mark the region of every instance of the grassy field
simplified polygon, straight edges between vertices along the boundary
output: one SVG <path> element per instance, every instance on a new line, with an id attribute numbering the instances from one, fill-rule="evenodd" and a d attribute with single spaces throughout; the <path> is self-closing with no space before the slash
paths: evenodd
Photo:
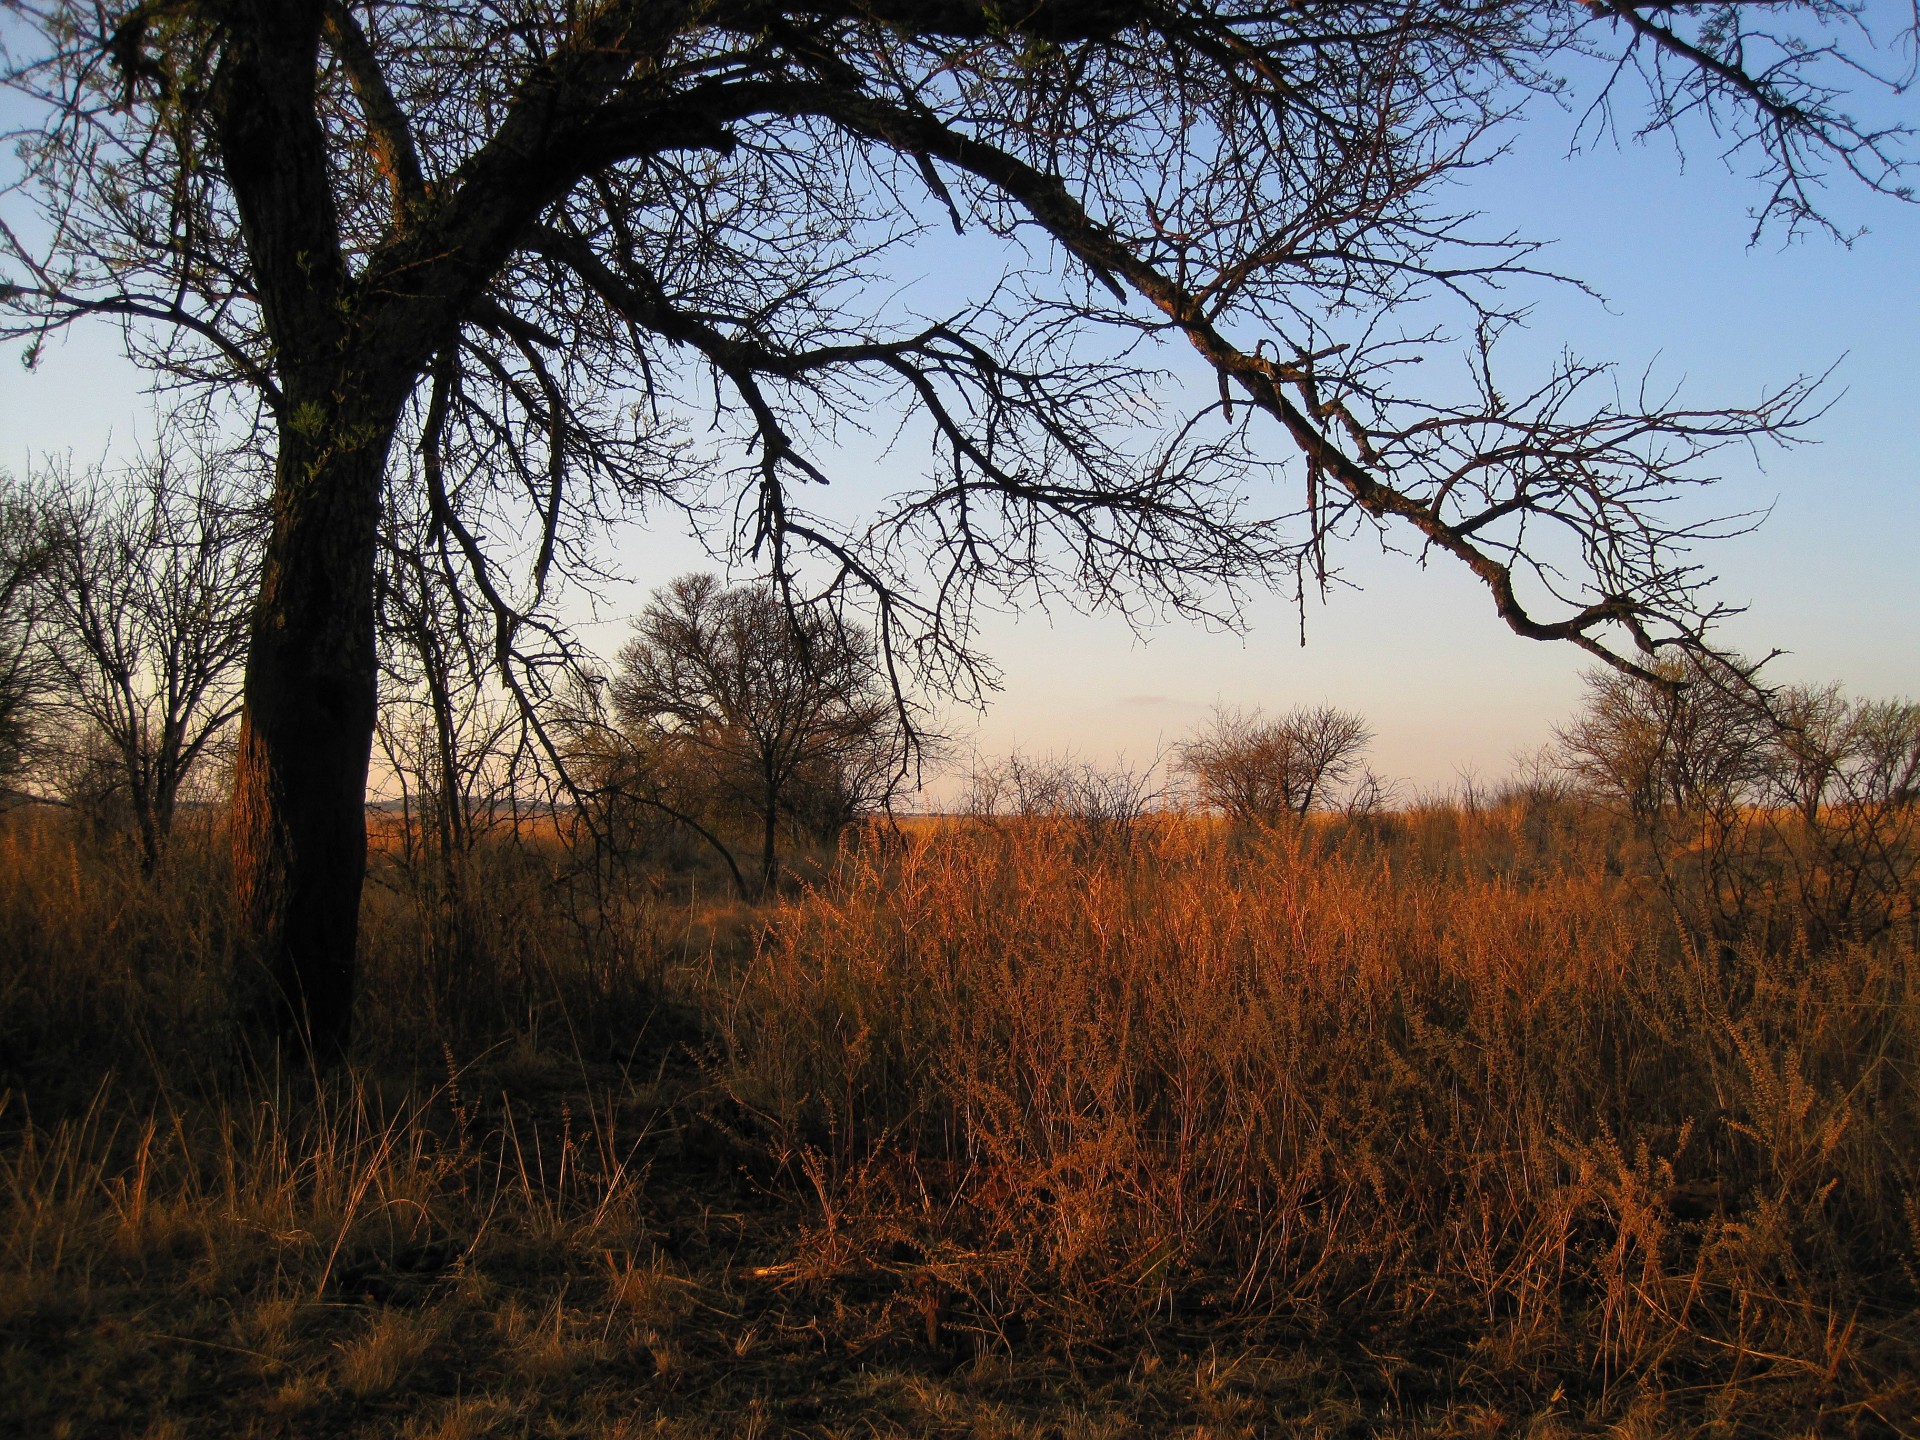
<path id="1" fill-rule="evenodd" d="M 226 912 L 217 834 L 186 835 L 157 878 L 46 812 L 15 811 L 0 836 L 0 1425 L 24 1436 L 606 1436 L 1902 1435 L 1920 1433 L 1920 970 L 1910 920 L 1866 942 L 1699 935 L 1680 920 L 1615 826 L 1575 805 L 1516 801 L 1256 835 L 1181 816 L 1099 827 L 1062 820 L 949 821 L 862 835 L 761 908 L 735 901 L 715 876 L 582 863 L 552 839 L 483 842 L 447 894 L 379 852 L 366 903 L 365 989 L 355 1067 L 324 1079 L 277 1072 L 237 1020 L 250 979 Z"/>

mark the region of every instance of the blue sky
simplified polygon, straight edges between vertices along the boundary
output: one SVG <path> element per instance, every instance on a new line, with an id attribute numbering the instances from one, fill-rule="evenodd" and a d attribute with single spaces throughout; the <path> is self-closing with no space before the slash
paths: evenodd
<path id="1" fill-rule="evenodd" d="M 1868 231 L 1847 248 L 1822 238 L 1748 245 L 1753 187 L 1708 158 L 1681 168 L 1669 148 L 1630 144 L 1569 158 L 1570 118 L 1547 110 L 1530 121 L 1509 161 L 1484 173 L 1471 194 L 1477 207 L 1555 244 L 1548 263 L 1601 291 L 1605 305 L 1566 289 L 1543 288 L 1526 332 L 1510 337 L 1507 360 L 1544 365 L 1562 347 L 1683 382 L 1692 399 L 1738 404 L 1795 375 L 1835 366 L 1832 407 L 1805 447 L 1762 455 L 1763 467 L 1730 455 L 1725 479 L 1700 499 L 1701 514 L 1772 509 L 1758 530 L 1702 550 L 1723 598 L 1750 607 L 1724 633 L 1746 653 L 1787 650 L 1771 673 L 1803 681 L 1839 680 L 1861 694 L 1920 696 L 1920 451 L 1913 436 L 1920 409 L 1920 207 L 1839 192 L 1835 210 Z M 1459 770 L 1497 776 L 1577 704 L 1584 656 L 1512 636 L 1472 579 L 1437 562 L 1430 568 L 1352 548 L 1346 561 L 1363 588 L 1310 611 L 1304 650 L 1291 603 L 1256 605 L 1243 638 L 1172 626 L 1137 641 L 1118 623 L 1006 621 L 991 640 L 1006 669 L 1006 691 L 980 729 L 987 748 L 1075 746 L 1096 757 L 1123 752 L 1139 760 L 1193 724 L 1213 702 L 1283 706 L 1327 700 L 1362 711 L 1375 722 L 1378 767 L 1421 784 L 1446 784 Z"/>
<path id="2" fill-rule="evenodd" d="M 1478 175 L 1467 198 L 1494 223 L 1556 242 L 1548 263 L 1602 291 L 1605 305 L 1568 290 L 1540 289 L 1529 328 L 1507 346 L 1510 363 L 1543 365 L 1563 347 L 1684 382 L 1696 401 L 1750 401 L 1770 385 L 1837 363 L 1834 406 L 1806 448 L 1767 456 L 1764 471 L 1735 457 L 1701 514 L 1772 508 L 1762 528 L 1704 551 L 1723 598 L 1751 607 L 1726 633 L 1744 651 L 1788 650 L 1775 672 L 1788 679 L 1839 680 L 1861 694 L 1920 696 L 1920 464 L 1912 436 L 1920 411 L 1920 207 L 1834 190 L 1836 213 L 1868 231 L 1848 249 L 1823 238 L 1748 245 L 1754 188 L 1705 154 L 1682 166 L 1669 146 L 1624 144 L 1569 157 L 1572 116 L 1542 107 L 1518 134 L 1513 155 Z M 1274 707 L 1329 701 L 1366 713 L 1376 729 L 1375 767 L 1423 786 L 1505 772 L 1513 753 L 1538 745 L 1577 702 L 1582 656 L 1511 636 L 1468 576 L 1353 546 L 1343 558 L 1362 588 L 1310 608 L 1305 649 L 1290 600 L 1256 603 L 1241 635 L 1170 624 L 1136 635 L 1118 618 L 1034 613 L 993 617 L 982 637 L 1006 682 L 984 717 L 956 712 L 947 726 L 985 749 L 1073 750 L 1093 760 L 1146 759 L 1191 728 L 1215 702 Z M 0 464 L 21 469 L 31 456 L 71 450 L 80 461 L 126 446 L 147 424 L 141 377 L 120 356 L 116 332 L 103 325 L 55 345 L 33 374 L 8 357 L 0 374 Z M 704 561 L 693 540 L 669 530 L 621 533 L 614 547 L 632 588 L 612 594 L 589 634 L 609 654 L 648 587 Z"/>

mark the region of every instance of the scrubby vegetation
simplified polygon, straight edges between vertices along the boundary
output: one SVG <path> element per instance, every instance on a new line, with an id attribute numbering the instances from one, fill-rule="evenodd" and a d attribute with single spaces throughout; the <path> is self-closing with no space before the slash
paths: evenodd
<path id="1" fill-rule="evenodd" d="M 388 833 L 366 901 L 367 975 L 354 1065 L 326 1078 L 278 1071 L 244 1021 L 247 966 L 224 907 L 217 816 L 195 813 L 151 878 L 133 848 L 44 809 L 15 809 L 0 843 L 0 1389 L 23 1434 L 131 1434 L 1902 1434 L 1919 1416 L 1920 1021 L 1911 872 L 1862 936 L 1792 925 L 1793 887 L 1741 934 L 1673 903 L 1643 826 L 1586 798 L 1538 785 L 1484 800 L 1247 829 L 1194 813 L 993 813 L 860 828 L 753 907 L 717 866 L 610 863 L 552 813 L 481 836 L 464 859 L 456 925 L 434 878 Z"/>
<path id="2" fill-rule="evenodd" d="M 1727 159 L 1759 184 L 1752 235 L 1855 232 L 1834 180 L 1908 200 L 1915 20 L 1846 4 L 1330 5 L 221 5 L 8 3 L 0 45 L 14 166 L 0 182 L 0 332 L 31 365 L 68 326 L 110 320 L 164 405 L 148 458 L 0 479 L 0 1436 L 1671 1434 L 1896 1434 L 1920 1430 L 1915 1077 L 1920 708 L 1782 686 L 1714 645 L 1733 607 L 1702 548 L 1755 518 L 1687 500 L 1727 459 L 1809 440 L 1835 393 L 1812 371 L 1723 404 L 1569 351 L 1534 367 L 1509 350 L 1549 273 L 1525 221 L 1461 204 L 1457 181 L 1518 159 L 1515 128 L 1564 101 L 1574 152 L 1616 125 Z M 1509 630 L 1610 666 L 1528 785 L 1411 807 L 1364 764 L 1368 722 L 1336 707 L 1220 711 L 1151 777 L 1028 757 L 975 766 L 961 816 L 883 818 L 947 753 L 936 715 L 991 691 L 990 609 L 1249 620 L 1244 601 L 1329 595 L 1357 538 L 1470 574 Z M 623 524 L 685 530 L 745 583 L 690 575 L 654 593 L 609 668 L 574 623 L 612 610 Z"/>

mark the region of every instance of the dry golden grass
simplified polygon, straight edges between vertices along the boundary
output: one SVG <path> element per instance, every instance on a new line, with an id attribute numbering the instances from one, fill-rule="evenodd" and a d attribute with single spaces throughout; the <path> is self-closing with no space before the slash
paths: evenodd
<path id="1" fill-rule="evenodd" d="M 1914 953 L 1903 946 L 1701 956 L 1617 879 L 1565 872 L 1531 882 L 1433 871 L 1378 849 L 1343 855 L 1281 835 L 1239 847 L 1178 820 L 1144 828 L 1130 849 L 1087 853 L 1062 826 L 920 835 L 778 913 L 725 1014 L 739 1099 L 766 1116 L 816 1192 L 819 1265 L 857 1262 L 881 1233 L 923 1246 L 942 1282 L 990 1328 L 1011 1315 L 1043 1316 L 1063 1332 L 1115 1340 L 1168 1323 L 1374 1350 L 1389 1382 L 1453 1348 L 1494 1391 L 1576 1393 L 1603 1411 L 1643 1391 L 1683 1390 L 1728 1414 L 1822 1413 L 1838 1402 L 1887 1422 L 1913 1412 L 1919 1029 Z"/>
<path id="2" fill-rule="evenodd" d="M 632 877 L 588 895 L 551 841 L 481 855 L 456 945 L 390 876 L 370 888 L 363 1062 L 345 1076 L 277 1076 L 235 1024 L 236 967 L 213 846 L 184 845 L 152 884 L 117 855 L 31 816 L 0 833 L 0 1416 L 20 1435 L 1189 1435 L 1884 1435 L 1920 1433 L 1919 965 L 1910 944 L 1694 948 L 1595 817 L 1514 807 L 1251 838 L 1182 818 L 1091 831 L 1068 822 L 929 823 L 865 838 L 817 881 L 758 914 L 695 881 Z"/>

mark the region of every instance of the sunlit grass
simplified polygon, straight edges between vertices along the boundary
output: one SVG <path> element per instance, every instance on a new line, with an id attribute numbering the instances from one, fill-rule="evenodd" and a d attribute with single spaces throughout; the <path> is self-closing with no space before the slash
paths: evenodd
<path id="1" fill-rule="evenodd" d="M 632 881 L 585 915 L 550 841 L 492 855 L 458 954 L 428 943 L 434 915 L 383 883 L 370 890 L 363 1063 L 327 1079 L 277 1073 L 233 1024 L 237 957 L 223 920 L 217 846 L 188 847 L 154 883 L 45 819 L 0 840 L 0 1402 L 30 1434 L 976 1434 L 1907 1434 L 1919 1408 L 1920 1182 L 1916 957 L 1908 944 L 1701 947 L 1644 883 L 1599 818 L 1513 806 L 1254 836 L 1175 816 L 1096 833 L 1065 821 L 932 822 L 865 838 L 778 904 L 756 913 L 698 878 Z"/>

